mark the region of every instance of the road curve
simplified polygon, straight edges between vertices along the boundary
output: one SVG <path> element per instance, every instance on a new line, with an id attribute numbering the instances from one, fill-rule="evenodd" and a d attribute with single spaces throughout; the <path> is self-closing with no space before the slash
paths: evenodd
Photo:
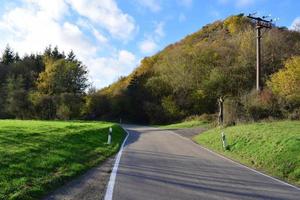
<path id="1" fill-rule="evenodd" d="M 299 199 L 300 195 L 300 190 L 284 184 L 269 177 L 264 176 L 214 154 L 200 147 L 191 141 L 183 138 L 170 131 L 155 128 L 138 126 L 124 126 L 129 133 L 120 162 L 113 191 L 113 200 L 177 200 L 222 199 L 238 200 L 247 199 L 265 199 L 280 200 Z"/>

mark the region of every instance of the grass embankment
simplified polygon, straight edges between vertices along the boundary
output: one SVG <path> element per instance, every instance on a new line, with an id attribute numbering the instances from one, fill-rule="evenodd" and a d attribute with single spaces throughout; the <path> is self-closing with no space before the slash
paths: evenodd
<path id="1" fill-rule="evenodd" d="M 157 127 L 165 129 L 177 129 L 188 128 L 201 127 L 205 128 L 209 127 L 209 123 L 205 121 L 197 120 L 193 120 L 189 121 L 185 121 L 173 124 L 166 125 L 162 125 L 158 126 Z"/>
<path id="2" fill-rule="evenodd" d="M 226 151 L 223 150 L 221 141 L 220 130 L 217 128 L 209 130 L 195 137 L 194 140 L 198 143 L 213 150 L 223 154 L 246 165 L 256 168 L 271 175 L 295 184 L 300 185 L 300 121 L 279 121 L 281 122 L 258 123 L 243 125 L 239 125 L 232 127 L 225 128 L 224 130 L 230 149 Z"/>
<path id="3" fill-rule="evenodd" d="M 99 163 L 116 152 L 119 148 L 124 136 L 123 130 L 117 124 L 102 122 L 69 122 L 47 121 L 31 121 L 9 120 L 0 120 L 0 200 L 22 199 L 27 200 L 38 199 L 46 193 L 61 185 L 71 178 L 78 175 Z M 112 145 L 107 145 L 108 127 L 113 126 L 113 136 Z"/>

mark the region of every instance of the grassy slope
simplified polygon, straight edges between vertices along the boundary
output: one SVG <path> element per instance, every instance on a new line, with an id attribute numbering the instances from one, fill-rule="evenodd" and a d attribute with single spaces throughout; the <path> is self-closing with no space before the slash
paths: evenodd
<path id="1" fill-rule="evenodd" d="M 276 177 L 283 179 L 292 183 L 300 185 L 300 121 L 279 121 L 281 122 L 259 123 L 229 127 L 224 130 L 230 147 L 230 150 L 224 152 L 222 148 L 220 133 L 220 129 L 212 129 L 204 133 L 199 135 L 194 138 L 196 142 L 211 149 L 212 149 L 249 166 L 256 168 Z"/>
<path id="2" fill-rule="evenodd" d="M 6 200 L 11 199 L 38 199 L 47 192 L 64 183 L 72 177 L 78 175 L 87 169 L 99 163 L 116 152 L 119 148 L 124 137 L 123 130 L 118 126 L 111 123 L 99 122 L 72 122 L 40 121 L 0 120 L 0 199 Z M 108 127 L 113 126 L 113 140 L 112 145 L 105 144 L 107 140 Z"/>
<path id="3" fill-rule="evenodd" d="M 205 127 L 205 128 L 209 126 L 209 123 L 204 121 L 194 120 L 190 120 L 192 121 L 186 121 L 178 123 L 168 125 L 164 125 L 158 126 L 159 128 L 168 129 L 177 129 L 186 128 L 201 127 Z"/>

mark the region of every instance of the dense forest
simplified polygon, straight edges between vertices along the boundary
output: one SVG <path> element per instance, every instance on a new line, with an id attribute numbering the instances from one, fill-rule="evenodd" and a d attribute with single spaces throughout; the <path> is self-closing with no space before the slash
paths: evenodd
<path id="1" fill-rule="evenodd" d="M 160 52 L 153 56 L 144 58 L 139 66 L 128 77 L 122 77 L 116 82 L 107 87 L 97 91 L 90 89 L 87 77 L 88 72 L 85 66 L 77 59 L 72 51 L 67 55 L 55 48 L 47 47 L 43 54 L 27 55 L 21 58 L 8 47 L 2 55 L 0 67 L 0 118 L 39 119 L 93 119 L 120 120 L 141 123 L 167 123 L 181 120 L 193 116 L 208 116 L 217 112 L 217 99 L 222 96 L 225 100 L 225 123 L 234 123 L 238 121 L 257 120 L 268 118 L 300 118 L 300 33 L 283 28 L 275 27 L 269 30 L 264 30 L 262 42 L 262 70 L 263 90 L 258 93 L 254 90 L 255 86 L 256 61 L 255 24 L 241 14 L 229 17 L 223 21 L 217 21 L 204 27 L 195 33 L 174 44 L 170 45 Z"/>
<path id="2" fill-rule="evenodd" d="M 72 119 L 81 118 L 85 103 L 84 99 L 86 95 L 86 89 L 89 85 L 88 83 L 86 67 L 79 62 L 72 51 L 67 56 L 63 53 L 59 52 L 57 47 L 54 48 L 48 47 L 42 55 L 36 54 L 26 55 L 22 58 L 19 57 L 18 53 L 14 53 L 8 45 L 2 56 L 0 66 L 0 118 L 38 119 Z"/>

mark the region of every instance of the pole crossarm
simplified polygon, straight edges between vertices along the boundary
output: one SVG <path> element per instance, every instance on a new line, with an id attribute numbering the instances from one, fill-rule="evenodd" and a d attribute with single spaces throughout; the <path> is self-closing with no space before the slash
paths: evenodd
<path id="1" fill-rule="evenodd" d="M 255 17 L 249 14 L 247 17 L 251 19 L 253 21 L 254 21 L 257 27 L 266 28 L 271 28 L 275 25 L 271 22 L 274 20 L 267 20 L 263 18 L 267 18 L 265 17 Z"/>

